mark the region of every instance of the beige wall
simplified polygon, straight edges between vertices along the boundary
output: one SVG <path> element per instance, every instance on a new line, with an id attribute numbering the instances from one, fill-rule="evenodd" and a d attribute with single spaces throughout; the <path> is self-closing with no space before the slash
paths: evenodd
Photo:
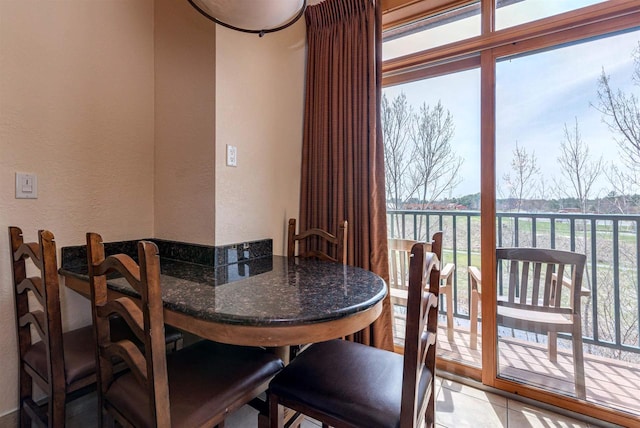
<path id="1" fill-rule="evenodd" d="M 83 244 L 86 231 L 98 231 L 108 241 L 153 237 L 217 245 L 274 237 L 274 251 L 282 253 L 286 217 L 298 215 L 298 204 L 304 68 L 304 23 L 263 39 L 220 29 L 187 7 L 189 3 L 172 0 L 35 1 L 0 0 L 0 327 L 0 386 L 0 416 L 15 410 L 17 403 L 17 351 L 7 225 L 22 226 L 27 240 L 36 240 L 36 229 L 47 228 L 55 233 L 58 247 Z M 61 288 L 64 329 L 90 323 L 89 301 Z M 38 200 L 15 200 L 15 171 L 38 174 Z M 238 168 L 224 167 L 224 146 L 229 141 L 238 146 Z"/>
<path id="2" fill-rule="evenodd" d="M 132 239 L 153 234 L 153 0 L 119 1 L 41 1 L 1 0 L 0 7 L 0 324 L 0 415 L 15 410 L 17 403 L 17 350 L 7 231 L 8 224 L 23 227 L 26 239 L 35 240 L 38 227 L 54 231 L 58 247 L 83 243 L 88 230 L 99 232 L 108 240 Z M 83 325 L 90 321 L 89 301 L 63 289 L 62 295 L 65 326 Z M 15 200 L 15 171 L 37 173 L 39 196 L 37 200 Z"/>
<path id="3" fill-rule="evenodd" d="M 256 35 L 240 33 L 219 27 L 216 36 L 216 202 L 216 217 L 215 226 L 216 246 L 264 238 L 274 238 L 274 253 L 283 254 L 286 223 L 289 217 L 297 217 L 299 209 L 300 161 L 302 134 L 305 47 L 305 25 L 303 19 L 289 28 L 260 38 Z M 226 144 L 236 145 L 238 154 L 238 167 L 226 167 Z"/>
<path id="4" fill-rule="evenodd" d="M 155 196 L 155 237 L 165 239 L 214 245 L 214 232 L 215 88 L 215 24 L 205 18 L 192 8 L 187 1 L 156 0 L 155 17 Z"/>

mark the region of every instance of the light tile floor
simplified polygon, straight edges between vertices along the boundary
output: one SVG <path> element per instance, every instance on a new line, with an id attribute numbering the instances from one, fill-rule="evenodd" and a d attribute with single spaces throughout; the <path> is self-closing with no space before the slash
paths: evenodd
<path id="1" fill-rule="evenodd" d="M 584 422 L 492 393 L 483 391 L 454 381 L 438 378 L 436 382 L 436 425 L 440 428 L 501 428 L 549 428 L 553 427 L 566 428 L 590 428 L 600 426 Z M 97 426 L 97 414 L 95 393 L 69 403 L 67 410 L 67 428 L 84 428 Z M 257 411 L 248 406 L 244 407 L 229 416 L 224 425 L 228 428 L 252 428 L 257 426 Z M 0 418 L 0 428 L 13 428 L 16 424 L 15 414 Z M 321 425 L 313 420 L 305 420 L 301 428 L 317 428 Z"/>
<path id="2" fill-rule="evenodd" d="M 437 427 L 456 428 L 472 427 L 477 428 L 492 428 L 497 427 L 520 428 L 554 427 L 571 428 L 589 428 L 599 426 L 581 421 L 556 413 L 533 406 L 489 392 L 484 391 L 446 379 L 439 379 L 437 383 L 436 408 L 436 423 Z"/>

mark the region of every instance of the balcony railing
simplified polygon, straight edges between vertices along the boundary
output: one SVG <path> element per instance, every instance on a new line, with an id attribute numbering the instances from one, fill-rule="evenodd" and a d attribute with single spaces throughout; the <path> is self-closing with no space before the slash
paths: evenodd
<path id="1" fill-rule="evenodd" d="M 497 246 L 524 246 L 570 250 L 586 254 L 587 264 L 582 284 L 591 290 L 590 296 L 583 298 L 582 314 L 583 320 L 583 339 L 588 353 L 636 363 L 640 362 L 640 287 L 640 241 L 637 236 L 640 225 L 640 216 L 561 213 L 498 213 L 496 217 L 497 237 Z M 469 299 L 471 287 L 466 268 L 471 265 L 479 267 L 482 254 L 480 246 L 480 213 L 476 211 L 426 211 L 388 210 L 388 237 L 425 240 L 438 230 L 444 231 L 443 254 L 443 263 L 453 262 L 456 266 L 454 281 L 453 300 L 454 317 L 458 320 L 469 320 Z M 498 291 L 501 295 L 503 284 L 498 283 Z"/>

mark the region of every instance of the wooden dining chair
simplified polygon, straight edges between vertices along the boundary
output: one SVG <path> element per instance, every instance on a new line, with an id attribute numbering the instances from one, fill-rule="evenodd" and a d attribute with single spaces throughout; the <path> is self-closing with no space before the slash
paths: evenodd
<path id="1" fill-rule="evenodd" d="M 407 301 L 409 258 L 411 247 L 419 241 L 405 239 L 393 238 L 388 239 L 390 290 L 390 296 L 392 304 L 405 308 Z M 453 318 L 454 314 L 453 301 L 453 284 L 455 267 L 455 263 L 448 263 L 440 270 L 440 295 L 444 295 L 446 303 L 447 335 L 449 342 L 453 341 Z M 427 251 L 435 253 L 438 260 L 442 260 L 442 249 L 443 233 L 439 231 L 433 234 L 431 241 L 427 245 Z M 404 323 L 405 315 L 402 311 L 394 311 L 394 329 L 399 328 Z"/>
<path id="2" fill-rule="evenodd" d="M 19 426 L 31 426 L 32 421 L 41 426 L 65 427 L 66 403 L 93 390 L 96 380 L 96 358 L 92 324 L 63 333 L 62 327 L 57 268 L 57 256 L 54 235 L 49 230 L 38 231 L 38 242 L 24 242 L 22 229 L 16 227 L 9 227 L 19 351 Z M 132 335 L 122 319 L 112 319 L 109 324 L 115 341 Z M 47 395 L 46 404 L 37 404 L 33 397 L 33 382 Z M 180 347 L 182 336 L 177 329 L 168 336 L 168 348 Z M 39 272 L 39 276 L 27 277 L 27 260 Z M 34 331 L 39 341 L 31 336 Z"/>
<path id="3" fill-rule="evenodd" d="M 341 221 L 338 226 L 338 231 L 334 234 L 318 228 L 312 228 L 296 233 L 296 219 L 289 219 L 288 230 L 287 257 L 291 259 L 298 257 L 309 258 L 309 257 L 346 264 L 347 260 L 347 240 L 348 224 L 346 220 Z M 298 245 L 298 251 L 296 254 L 296 242 Z"/>
<path id="4" fill-rule="evenodd" d="M 439 283 L 438 261 L 435 254 L 426 252 L 424 242 L 413 245 L 410 258 L 408 299 L 404 357 L 395 353 L 349 341 L 335 340 L 313 344 L 289 364 L 271 381 L 269 389 L 270 428 L 283 427 L 283 406 L 302 413 L 322 422 L 323 426 L 376 428 L 381 427 L 419 427 L 423 421 L 428 428 L 434 425 L 435 415 L 434 381 L 435 371 Z M 428 292 L 426 284 L 432 284 Z"/>
<path id="5" fill-rule="evenodd" d="M 550 358 L 555 361 L 555 334 L 560 333 L 571 334 L 573 353 L 575 391 L 578 398 L 586 398 L 584 370 L 582 332 L 580 301 L 582 293 L 582 279 L 587 256 L 575 252 L 537 248 L 497 248 L 496 255 L 498 267 L 502 267 L 502 273 L 508 280 L 508 295 L 497 299 L 497 324 L 519 330 L 549 335 L 549 344 Z M 557 278 L 566 278 L 570 278 L 568 287 L 558 284 Z M 563 294 L 565 287 L 568 291 Z"/>
<path id="6" fill-rule="evenodd" d="M 93 339 L 91 326 L 63 333 L 62 329 L 57 268 L 56 246 L 53 234 L 46 230 L 38 232 L 38 242 L 24 242 L 22 230 L 17 227 L 9 227 L 15 303 L 16 321 L 18 332 L 19 360 L 19 426 L 25 427 L 34 422 L 39 426 L 60 427 L 65 426 L 65 411 L 68 395 L 95 382 L 95 358 L 93 346 L 82 346 L 93 343 Z M 39 406 L 33 396 L 33 382 L 47 395 L 46 405 Z M 39 272 L 39 276 L 27 277 L 27 259 Z M 33 340 L 31 331 L 35 332 L 39 341 Z M 31 306 L 29 296 L 33 296 Z"/>
<path id="7" fill-rule="evenodd" d="M 346 220 L 340 222 L 338 228 L 338 232 L 334 234 L 318 228 L 312 228 L 296 233 L 296 219 L 290 218 L 288 224 L 287 258 L 294 261 L 296 257 L 301 258 L 315 258 L 320 260 L 336 262 L 346 264 L 347 258 L 347 244 L 348 224 Z M 290 346 L 289 359 L 293 359 L 308 345 L 304 344 L 299 344 Z M 299 248 L 296 253 L 296 246 Z M 353 337 L 348 338 L 353 340 Z"/>
<path id="8" fill-rule="evenodd" d="M 266 390 L 269 381 L 283 366 L 282 361 L 273 354 L 261 348 L 244 347 L 201 341 L 167 355 L 164 351 L 164 330 L 162 292 L 160 281 L 160 264 L 157 245 L 144 240 L 138 243 L 138 264 L 129 256 L 122 254 L 105 257 L 102 238 L 94 233 L 87 233 L 89 274 L 91 288 L 92 310 L 97 339 L 99 406 L 102 412 L 101 423 L 116 420 L 121 426 L 146 427 L 185 427 L 222 426 L 227 415 L 255 398 Z M 113 341 L 110 336 L 108 319 L 114 314 L 122 316 L 143 344 L 142 349 L 129 340 Z M 108 292 L 106 274 L 116 272 L 140 295 L 139 299 L 128 296 L 116 297 Z M 112 357 L 121 357 L 130 370 L 119 376 L 115 376 Z"/>

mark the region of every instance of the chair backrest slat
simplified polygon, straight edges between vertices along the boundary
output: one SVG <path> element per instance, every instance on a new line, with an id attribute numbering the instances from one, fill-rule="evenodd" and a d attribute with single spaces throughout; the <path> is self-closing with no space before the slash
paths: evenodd
<path id="1" fill-rule="evenodd" d="M 310 258 L 315 258 L 328 261 L 333 261 L 346 264 L 347 260 L 347 246 L 348 224 L 346 220 L 341 221 L 338 225 L 338 230 L 335 235 L 319 228 L 312 228 L 296 233 L 296 219 L 289 219 L 289 220 L 288 226 L 287 257 L 291 259 L 295 257 Z M 298 245 L 298 251 L 296 255 L 296 242 Z"/>
<path id="2" fill-rule="evenodd" d="M 565 313 L 569 309 L 578 309 L 582 278 L 586 257 L 582 254 L 558 250 L 534 248 L 497 248 L 496 255 L 499 263 L 506 262 L 508 266 L 508 303 L 512 306 L 540 310 L 544 312 L 552 312 Z M 571 282 L 568 298 L 563 299 L 563 284 L 567 269 L 571 271 Z M 507 305 L 502 301 L 498 299 L 498 305 Z"/>
<path id="3" fill-rule="evenodd" d="M 562 292 L 561 294 L 562 287 L 562 283 L 558 284 L 557 285 L 557 281 L 553 290 L 554 299 L 552 304 L 557 307 L 561 307 L 562 303 Z M 559 262 L 557 270 L 557 278 L 564 278 L 565 264 Z M 551 289 L 552 273 L 549 273 L 548 278 L 549 283 Z"/>
<path id="4" fill-rule="evenodd" d="M 419 242 L 414 240 L 400 239 L 389 239 L 388 241 L 390 281 L 390 286 L 395 288 L 407 290 L 408 286 L 409 271 L 408 271 L 410 254 L 412 246 Z"/>
<path id="5" fill-rule="evenodd" d="M 49 230 L 38 230 L 38 242 L 24 242 L 22 230 L 17 227 L 9 227 L 16 319 L 20 360 L 24 359 L 25 355 L 32 345 L 31 330 L 30 326 L 34 326 L 36 331 L 45 345 L 47 372 L 47 378 L 34 377 L 33 379 L 49 396 L 48 425 L 53 426 L 62 426 L 64 421 L 60 420 L 64 414 L 64 410 L 53 397 L 66 394 L 65 365 L 62 335 L 62 326 L 59 296 L 59 283 L 57 269 L 57 254 L 54 236 Z M 31 396 L 32 390 L 29 379 L 21 373 L 20 382 L 26 384 L 21 386 L 21 407 L 24 400 Z M 39 277 L 27 277 L 27 259 L 39 272 Z M 31 309 L 28 294 L 33 295 L 39 304 Z"/>
<path id="6" fill-rule="evenodd" d="M 43 308 L 46 303 L 42 286 L 42 282 L 41 278 L 37 277 L 31 277 L 23 279 L 16 287 L 17 293 L 20 294 L 24 293 L 24 292 L 29 290 Z"/>
<path id="7" fill-rule="evenodd" d="M 409 263 L 411 250 L 414 244 L 420 241 L 396 238 L 388 238 L 389 264 L 390 286 L 396 288 L 405 290 L 408 288 L 409 270 Z M 425 251 L 434 253 L 440 262 L 442 255 L 442 248 L 443 232 L 439 231 L 434 233 L 430 242 L 423 243 L 425 246 Z"/>
<path id="8" fill-rule="evenodd" d="M 418 393 L 422 375 L 435 375 L 435 358 L 437 330 L 437 310 L 439 291 L 439 261 L 434 253 L 426 252 L 425 243 L 418 243 L 413 245 L 410 257 L 405 341 L 401 412 L 401 427 L 408 427 L 419 426 L 424 418 L 426 408 L 435 405 L 433 392 L 423 401 L 419 401 Z"/>
<path id="9" fill-rule="evenodd" d="M 160 283 L 160 266 L 157 246 L 153 242 L 142 241 L 138 243 L 138 254 L 139 266 L 128 256 L 122 254 L 106 257 L 101 236 L 94 233 L 87 233 L 87 244 L 94 322 L 97 330 L 98 354 L 98 384 L 104 397 L 114 379 L 113 356 L 118 356 L 130 367 L 136 379 L 147 392 L 149 397 L 149 411 L 153 421 L 159 426 L 170 423 L 170 416 L 163 311 Z M 109 298 L 107 287 L 106 274 L 116 271 L 140 294 L 140 307 L 130 297 Z M 110 341 L 109 318 L 113 313 L 120 314 L 144 345 L 141 349 L 130 340 L 122 340 L 116 343 Z"/>
<path id="10" fill-rule="evenodd" d="M 533 268 L 533 284 L 540 284 L 541 278 L 542 263 L 534 263 Z M 532 295 L 531 300 L 534 305 L 538 305 L 540 294 L 540 286 L 534 286 L 532 290 Z"/>

